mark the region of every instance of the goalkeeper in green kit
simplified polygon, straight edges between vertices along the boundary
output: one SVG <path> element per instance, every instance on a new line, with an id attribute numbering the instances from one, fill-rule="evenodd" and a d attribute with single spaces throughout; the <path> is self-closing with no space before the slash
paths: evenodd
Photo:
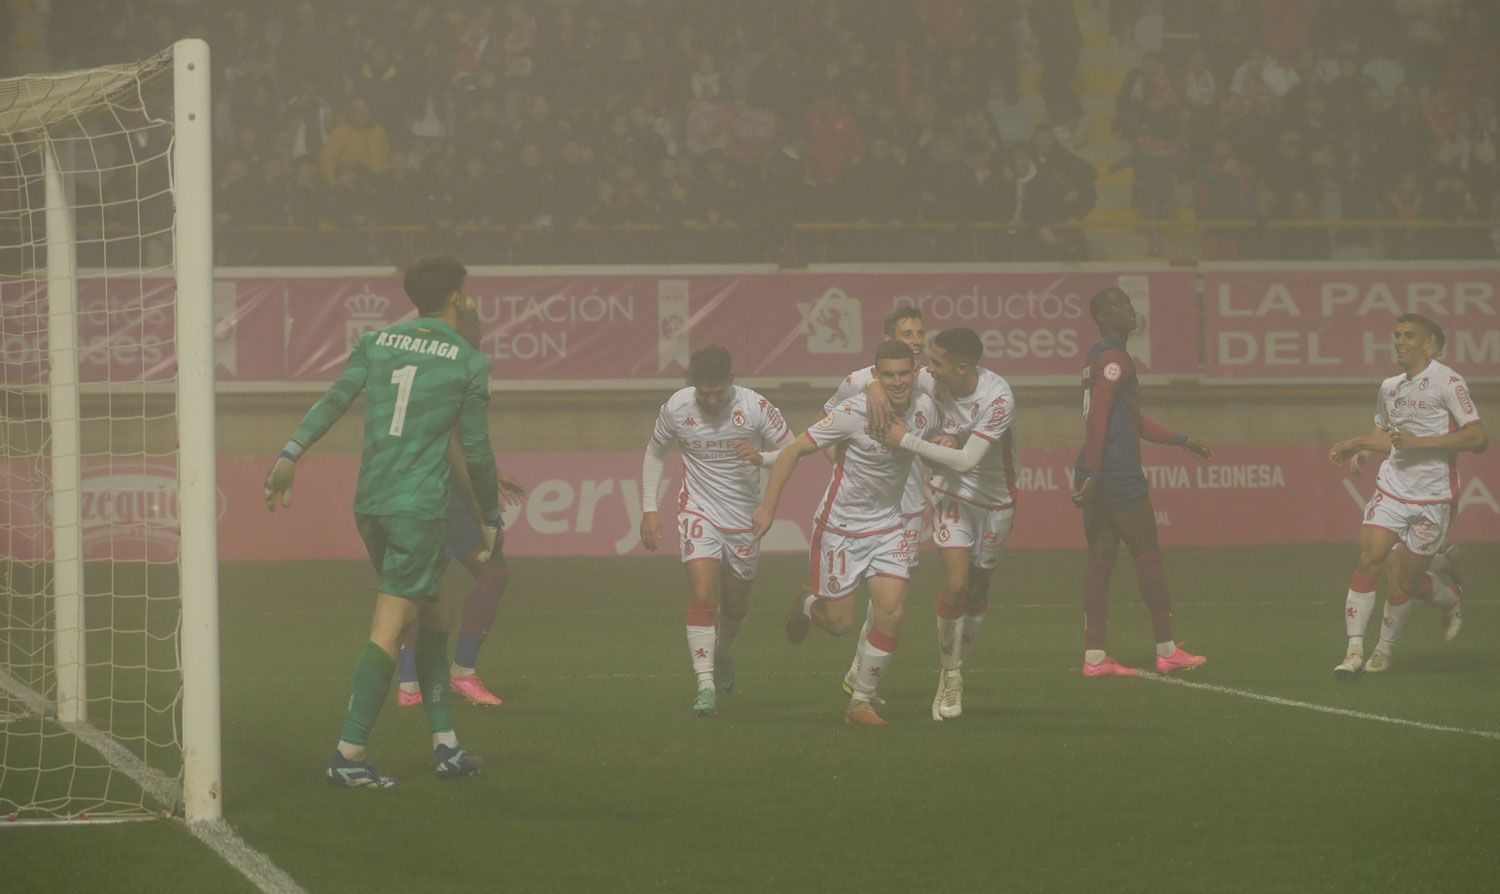
<path id="1" fill-rule="evenodd" d="M 455 331 L 459 315 L 472 302 L 464 295 L 465 266 L 451 255 L 418 259 L 405 270 L 404 289 L 421 316 L 361 336 L 351 350 L 347 368 L 304 418 L 267 477 L 265 495 L 268 507 L 289 506 L 297 459 L 335 424 L 362 390 L 367 392 L 362 458 L 354 505 L 357 528 L 381 580 L 370 635 L 356 664 L 353 692 L 327 776 L 331 786 L 394 789 L 397 780 L 380 775 L 366 757 L 366 741 L 389 692 L 404 629 L 417 623 L 416 662 L 434 745 L 433 770 L 440 780 L 480 774 L 484 762 L 461 747 L 452 726 L 447 645 L 451 609 L 439 595 L 445 564 L 450 475 L 447 445 L 457 424 L 473 493 L 483 514 L 485 549 L 492 549 L 500 524 L 497 470 L 487 428 L 489 361 Z"/>

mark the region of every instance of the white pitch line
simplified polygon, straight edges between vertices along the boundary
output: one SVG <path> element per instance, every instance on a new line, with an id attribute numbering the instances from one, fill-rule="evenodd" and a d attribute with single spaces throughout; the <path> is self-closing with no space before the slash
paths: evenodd
<path id="1" fill-rule="evenodd" d="M 306 890 L 296 883 L 292 877 L 273 863 L 269 857 L 248 845 L 223 819 L 185 823 L 188 831 L 210 848 L 265 894 L 307 894 Z"/>
<path id="2" fill-rule="evenodd" d="M 1214 684 L 1194 682 L 1174 677 L 1142 671 L 1141 678 L 1155 682 L 1230 695 L 1287 707 L 1291 707 L 1350 718 L 1380 722 L 1437 732 L 1456 733 L 1500 741 L 1500 732 L 1443 725 L 1302 701 Z"/>
<path id="3" fill-rule="evenodd" d="M 189 832 L 209 847 L 265 894 L 308 894 L 287 873 L 275 866 L 268 856 L 252 848 L 223 819 L 184 823 Z M 58 723 L 103 757 L 109 764 L 137 783 L 143 791 L 170 810 L 180 800 L 181 783 L 150 766 L 110 736 L 87 723 Z M 45 698 L 4 671 L 0 671 L 0 691 L 5 691 L 29 707 L 36 715 L 53 719 L 55 713 Z"/>

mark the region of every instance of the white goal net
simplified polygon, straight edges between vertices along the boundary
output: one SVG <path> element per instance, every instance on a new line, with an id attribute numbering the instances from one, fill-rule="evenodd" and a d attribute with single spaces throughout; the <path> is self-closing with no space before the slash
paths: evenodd
<path id="1" fill-rule="evenodd" d="M 0 80 L 0 564 L 0 822 L 96 819 L 159 815 L 187 806 L 190 820 L 218 815 L 217 605 L 212 420 L 212 243 L 208 223 L 207 48 L 199 41 L 186 41 L 136 65 Z M 184 754 L 211 748 L 208 764 L 185 768 Z M 211 787 L 212 805 L 193 804 L 194 787 Z M 195 696 L 194 689 L 210 685 L 213 697 Z"/>

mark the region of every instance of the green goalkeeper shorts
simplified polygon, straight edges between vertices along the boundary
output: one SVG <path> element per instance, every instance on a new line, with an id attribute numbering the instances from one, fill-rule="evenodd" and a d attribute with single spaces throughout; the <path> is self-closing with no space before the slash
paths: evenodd
<path id="1" fill-rule="evenodd" d="M 447 520 L 356 514 L 356 525 L 371 561 L 380 576 L 380 592 L 408 599 L 421 600 L 436 598 L 447 562 L 445 547 L 447 536 Z"/>

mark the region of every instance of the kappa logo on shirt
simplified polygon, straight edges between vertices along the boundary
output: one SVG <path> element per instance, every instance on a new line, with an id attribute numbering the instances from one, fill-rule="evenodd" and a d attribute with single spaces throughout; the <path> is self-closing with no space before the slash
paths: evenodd
<path id="1" fill-rule="evenodd" d="M 696 420 L 690 415 L 683 420 L 683 425 L 688 427 L 692 427 L 698 424 Z"/>
<path id="2" fill-rule="evenodd" d="M 1474 406 L 1471 398 L 1466 388 L 1461 385 L 1455 388 L 1455 393 L 1458 398 L 1461 409 L 1467 414 L 1474 414 Z"/>

